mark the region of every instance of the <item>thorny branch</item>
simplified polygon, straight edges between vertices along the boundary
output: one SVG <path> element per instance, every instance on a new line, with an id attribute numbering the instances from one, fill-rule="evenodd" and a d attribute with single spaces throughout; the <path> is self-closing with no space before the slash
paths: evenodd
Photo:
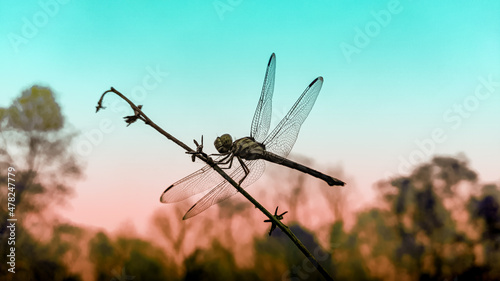
<path id="1" fill-rule="evenodd" d="M 134 112 L 134 115 L 124 117 L 125 120 L 128 126 L 138 120 L 142 120 L 147 125 L 152 127 L 167 138 L 175 143 L 185 149 L 187 153 L 191 155 L 193 162 L 197 158 L 208 164 L 222 176 L 226 180 L 232 185 L 248 200 L 265 215 L 269 218 L 268 222 L 271 222 L 273 226 L 279 227 L 292 241 L 316 268 L 326 280 L 333 280 L 333 279 L 326 270 L 322 267 L 311 253 L 307 249 L 303 244 L 291 231 L 288 227 L 281 222 L 284 214 L 278 215 L 273 215 L 266 209 L 248 193 L 242 188 L 230 177 L 206 154 L 202 152 L 203 144 L 199 145 L 195 142 L 197 148 L 195 151 L 181 141 L 174 137 L 157 125 L 148 117 L 142 111 L 142 105 L 137 106 L 121 93 L 112 87 L 109 90 L 105 91 L 100 98 L 96 107 L 96 113 L 101 109 L 106 109 L 102 104 L 105 95 L 110 92 L 114 93 L 126 101 L 131 107 Z"/>

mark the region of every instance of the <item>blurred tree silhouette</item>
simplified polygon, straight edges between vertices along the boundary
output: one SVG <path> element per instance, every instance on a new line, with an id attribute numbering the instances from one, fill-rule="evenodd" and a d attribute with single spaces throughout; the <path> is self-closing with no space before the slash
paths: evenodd
<path id="1" fill-rule="evenodd" d="M 477 227 L 480 234 L 476 242 L 477 247 L 480 251 L 480 255 L 482 262 L 481 271 L 485 272 L 485 279 L 500 279 L 500 270 L 499 266 L 500 262 L 500 192 L 499 188 L 495 185 L 490 184 L 483 186 L 481 194 L 470 199 L 468 203 L 468 208 L 471 214 L 470 219 L 471 223 L 476 227 Z"/>
<path id="2" fill-rule="evenodd" d="M 71 133 L 64 129 L 64 120 L 59 106 L 56 102 L 52 92 L 49 88 L 34 86 L 22 92 L 21 96 L 14 100 L 11 106 L 6 109 L 0 109 L 0 133 L 3 148 L 0 152 L 0 164 L 2 168 L 1 174 L 5 177 L 7 167 L 12 166 L 16 169 L 16 203 L 18 210 L 17 215 L 25 215 L 29 213 L 37 213 L 44 209 L 48 203 L 60 203 L 72 193 L 72 188 L 65 183 L 70 179 L 75 179 L 81 175 L 81 166 L 77 161 L 76 155 L 69 149 L 75 133 Z"/>
<path id="3" fill-rule="evenodd" d="M 345 193 L 337 200 L 328 201 L 338 205 L 333 211 L 337 220 L 330 227 L 330 249 L 325 249 L 320 246 L 314 233 L 307 231 L 299 224 L 292 225 L 291 229 L 317 257 L 325 268 L 333 274 L 336 280 L 498 280 L 500 276 L 497 267 L 500 257 L 500 208 L 499 204 L 500 190 L 496 185 L 477 185 L 477 174 L 468 167 L 467 161 L 448 157 L 436 157 L 430 162 L 419 166 L 409 176 L 396 178 L 388 182 L 378 184 L 379 206 L 364 210 L 357 215 L 355 223 L 350 231 L 345 231 L 342 213 L 347 206 Z M 300 253 L 296 250 L 280 231 L 276 230 L 270 238 L 264 234 L 254 238 L 253 245 L 255 254 L 250 268 L 241 268 L 236 265 L 231 246 L 225 248 L 218 241 L 219 237 L 215 237 L 210 248 L 197 250 L 184 261 L 185 273 L 184 280 L 229 280 L 249 278 L 255 280 L 323 280 Z M 307 200 L 294 198 L 302 193 L 304 181 L 298 180 L 292 184 L 294 191 L 288 203 L 299 213 L 309 200 L 317 200 L 309 195 Z M 227 204 L 224 211 L 224 226 L 231 219 L 241 219 L 236 210 L 240 208 Z"/>
<path id="4" fill-rule="evenodd" d="M 336 221 L 332 227 L 330 245 L 333 256 L 333 259 L 337 269 L 333 273 L 335 280 L 378 280 L 374 278 L 370 278 L 370 274 L 367 266 L 364 260 L 364 253 L 361 252 L 368 250 L 363 244 L 365 239 L 374 238 L 370 232 L 377 226 L 377 220 L 374 222 L 370 221 L 372 217 L 377 217 L 377 211 L 361 214 L 359 219 L 350 234 L 345 233 L 343 229 L 344 225 L 342 221 Z M 366 226 L 366 232 L 358 232 L 362 226 Z M 378 244 L 380 248 L 384 247 L 383 243 Z M 371 222 L 371 227 L 366 224 Z M 384 225 L 382 222 L 382 228 Z"/>
<path id="5" fill-rule="evenodd" d="M 381 182 L 378 187 L 382 203 L 381 207 L 365 211 L 359 214 L 355 225 L 349 233 L 345 233 L 340 222 L 333 225 L 331 233 L 331 243 L 338 270 L 336 274 L 339 279 L 369 280 L 375 278 L 385 280 L 469 280 L 500 280 L 497 268 L 499 263 L 499 217 L 498 198 L 499 190 L 497 186 L 485 186 L 478 198 L 472 196 L 477 190 L 477 174 L 469 169 L 466 161 L 447 157 L 435 157 L 431 162 L 420 166 L 409 177 L 400 177 L 388 182 Z M 484 230 L 480 239 L 476 239 L 473 232 L 464 230 L 468 221 L 460 218 L 468 214 L 475 225 L 483 225 Z M 483 248 L 483 257 L 477 254 L 478 248 Z M 459 192 L 460 187 L 465 188 L 465 196 Z"/>
<path id="6" fill-rule="evenodd" d="M 7 167 L 15 167 L 15 216 L 18 220 L 16 224 L 16 271 L 18 280 L 79 280 L 78 276 L 69 272 L 66 261 L 74 259 L 80 254 L 75 244 L 71 240 L 81 238 L 81 232 L 79 228 L 44 219 L 44 211 L 48 210 L 48 206 L 63 202 L 72 191 L 67 182 L 81 175 L 81 167 L 75 156 L 69 149 L 74 133 L 68 133 L 64 126 L 64 118 L 51 90 L 44 87 L 34 86 L 22 92 L 21 96 L 15 99 L 9 108 L 0 108 L 0 141 L 2 145 L 0 151 L 0 181 L 2 185 L 0 192 L 2 202 L 6 202 L 7 194 Z M 7 204 L 2 204 L 1 209 L 0 235 L 2 240 L 0 253 L 5 257 L 9 248 L 5 240 L 9 234 L 7 230 Z M 2 280 L 7 280 L 14 277 L 7 272 L 7 263 L 0 263 L 0 276 Z M 51 235 L 49 240 L 42 242 L 36 236 L 47 234 Z M 36 223 L 37 231 L 33 229 Z"/>
<path id="7" fill-rule="evenodd" d="M 63 128 L 64 122 L 60 107 L 56 102 L 52 92 L 49 88 L 34 86 L 29 89 L 22 92 L 21 96 L 14 100 L 12 105 L 6 110 L 7 123 L 7 127 L 30 134 L 34 134 L 37 132 L 44 132 L 57 131 Z"/>
<path id="8" fill-rule="evenodd" d="M 310 261 L 300 252 L 295 248 L 293 244 L 283 232 L 278 229 L 273 233 L 271 237 L 262 236 L 254 240 L 255 254 L 255 270 L 260 280 L 325 280 L 314 267 Z M 319 263 L 321 263 L 328 272 L 334 272 L 335 270 L 331 255 L 319 245 L 314 234 L 308 231 L 298 224 L 294 224 L 290 226 L 291 230 L 315 256 Z"/>
<path id="9" fill-rule="evenodd" d="M 178 277 L 171 273 L 175 273 L 174 264 L 170 263 L 163 250 L 158 247 L 153 246 L 150 242 L 139 239 L 119 237 L 113 241 L 107 237 L 104 233 L 98 232 L 89 242 L 89 256 L 94 265 L 94 280 L 102 281 L 117 280 L 152 280 L 178 280 Z"/>
<path id="10" fill-rule="evenodd" d="M 208 249 L 197 249 L 185 260 L 184 264 L 186 269 L 186 273 L 183 280 L 239 280 L 243 281 L 248 280 L 274 280 L 271 278 L 260 279 L 257 274 L 258 268 L 243 269 L 238 267 L 235 262 L 233 253 L 229 250 L 221 246 L 217 240 L 214 240 L 210 248 Z"/>
<path id="11" fill-rule="evenodd" d="M 7 108 L 0 108 L 0 196 L 4 203 L 7 196 L 7 167 L 16 167 L 16 218 L 20 219 L 16 227 L 16 276 L 8 275 L 6 262 L 0 264 L 0 280 L 82 280 L 72 266 L 83 261 L 88 263 L 93 273 L 87 275 L 94 280 L 323 280 L 305 258 L 278 229 L 269 238 L 266 231 L 254 237 L 251 245 L 254 255 L 244 266 L 238 266 L 235 243 L 239 243 L 238 229 L 243 220 L 252 235 L 259 231 L 248 204 L 228 200 L 221 204 L 219 216 L 192 224 L 177 220 L 181 215 L 179 208 L 171 216 L 158 212 L 153 218 L 153 223 L 160 237 L 153 242 L 133 237 L 109 236 L 102 232 L 94 233 L 82 228 L 58 221 L 49 208 L 65 201 L 72 192 L 70 181 L 81 175 L 81 166 L 69 148 L 75 135 L 67 130 L 61 110 L 49 88 L 34 86 L 24 92 Z M 278 183 L 287 186 L 287 195 L 280 198 L 280 203 L 289 206 L 287 222 L 296 221 L 290 227 L 336 280 L 500 280 L 500 188 L 495 184 L 481 185 L 477 183 L 478 174 L 469 168 L 467 161 L 448 157 L 435 157 L 431 161 L 416 168 L 410 175 L 379 183 L 377 187 L 378 205 L 359 212 L 350 231 L 345 229 L 344 213 L 348 207 L 346 194 L 341 190 L 320 190 L 330 209 L 318 215 L 336 219 L 328 221 L 329 248 L 325 249 L 318 242 L 317 232 L 307 230 L 299 222 L 308 203 L 318 199 L 307 192 L 308 182 L 303 174 L 288 175 Z M 0 216 L 1 256 L 8 255 L 7 205 L 2 203 Z M 189 247 L 201 241 L 207 246 L 199 248 Z"/>

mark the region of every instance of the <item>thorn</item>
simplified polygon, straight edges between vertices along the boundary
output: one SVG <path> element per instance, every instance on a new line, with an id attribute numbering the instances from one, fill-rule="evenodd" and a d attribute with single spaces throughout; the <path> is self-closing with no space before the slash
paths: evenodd
<path id="1" fill-rule="evenodd" d="M 107 107 L 102 106 L 100 101 L 96 107 L 96 114 L 100 109 L 104 109 Z"/>
<path id="2" fill-rule="evenodd" d="M 127 127 L 131 124 L 137 121 L 140 117 L 140 112 L 134 109 L 134 115 L 129 116 L 125 116 L 124 118 L 126 123 L 127 123 Z M 142 109 L 142 105 L 140 105 L 136 106 L 140 109 Z"/>
<path id="3" fill-rule="evenodd" d="M 206 157 L 208 156 L 204 153 L 203 152 L 203 134 L 201 137 L 201 145 L 194 139 L 193 141 L 196 146 L 196 151 L 189 151 L 185 153 L 190 154 L 191 154 L 192 163 L 193 162 L 195 162 L 196 156 L 196 155 L 200 154 Z"/>
<path id="4" fill-rule="evenodd" d="M 289 212 L 287 211 L 286 211 L 279 215 L 277 213 L 279 207 L 278 205 L 273 216 L 278 220 L 281 221 L 284 217 L 285 214 Z M 272 233 L 276 228 L 278 226 L 273 221 L 268 219 L 269 220 L 264 220 L 264 222 L 270 222 L 272 223 L 271 228 L 269 234 L 270 237 Z"/>

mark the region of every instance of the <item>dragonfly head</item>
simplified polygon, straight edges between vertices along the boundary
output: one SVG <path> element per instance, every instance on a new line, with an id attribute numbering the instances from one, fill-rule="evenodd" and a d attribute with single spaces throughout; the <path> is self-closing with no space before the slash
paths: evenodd
<path id="1" fill-rule="evenodd" d="M 230 151 L 232 146 L 233 141 L 231 136 L 228 134 L 224 134 L 221 136 L 216 138 L 215 142 L 214 140 L 214 145 L 218 152 L 221 153 L 226 153 Z"/>

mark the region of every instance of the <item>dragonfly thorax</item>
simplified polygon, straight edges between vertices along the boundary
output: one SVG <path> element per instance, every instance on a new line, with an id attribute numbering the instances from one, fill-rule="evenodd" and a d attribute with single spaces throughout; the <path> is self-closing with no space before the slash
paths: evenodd
<path id="1" fill-rule="evenodd" d="M 230 152 L 232 147 L 233 141 L 231 135 L 227 134 L 223 134 L 222 136 L 216 138 L 215 142 L 214 140 L 214 145 L 218 152 L 221 153 L 226 153 Z"/>
<path id="2" fill-rule="evenodd" d="M 236 156 L 240 157 L 247 160 L 251 160 L 260 159 L 264 153 L 265 149 L 264 145 L 255 141 L 252 137 L 246 137 L 238 139 L 233 142 L 232 137 L 228 134 L 223 134 L 222 136 L 215 138 L 214 145 L 218 152 L 223 154 L 232 153 Z"/>
<path id="3" fill-rule="evenodd" d="M 245 137 L 234 141 L 231 151 L 234 155 L 242 158 L 247 160 L 251 160 L 262 159 L 265 152 L 265 145 L 255 141 L 255 139 L 251 137 Z"/>

